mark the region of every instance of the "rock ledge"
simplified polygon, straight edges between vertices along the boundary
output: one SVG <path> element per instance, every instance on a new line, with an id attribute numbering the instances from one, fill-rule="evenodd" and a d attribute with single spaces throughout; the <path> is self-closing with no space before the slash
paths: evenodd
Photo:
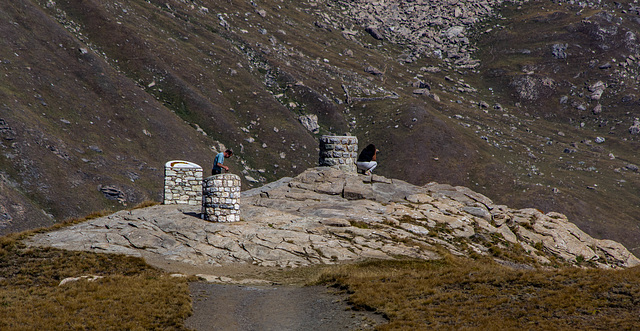
<path id="1" fill-rule="evenodd" d="M 334 169 L 320 167 L 309 169 L 295 178 L 285 178 L 260 188 L 243 192 L 241 202 L 241 221 L 234 223 L 212 223 L 199 219 L 199 208 L 170 205 L 161 205 L 129 211 L 123 211 L 52 232 L 37 235 L 28 240 L 29 245 L 153 257 L 195 265 L 220 265 L 242 263 L 264 266 L 295 267 L 317 264 L 329 264 L 367 259 L 393 259 L 399 257 L 422 259 L 439 259 L 444 249 L 455 255 L 470 256 L 474 254 L 498 256 L 506 264 L 515 265 L 496 251 L 521 251 L 532 264 L 568 263 L 605 268 L 631 267 L 640 264 L 639 260 L 620 244 L 614 241 L 594 239 L 558 213 L 543 213 L 535 209 L 511 209 L 502 205 L 496 205 L 488 198 L 467 188 L 434 183 L 419 187 L 399 180 L 376 176 L 350 174 Z"/>

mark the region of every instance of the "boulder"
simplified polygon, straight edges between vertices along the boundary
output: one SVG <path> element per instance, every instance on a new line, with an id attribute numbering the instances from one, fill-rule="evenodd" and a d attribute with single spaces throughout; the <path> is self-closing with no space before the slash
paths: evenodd
<path id="1" fill-rule="evenodd" d="M 383 40 L 384 38 L 384 37 L 380 32 L 378 28 L 374 26 L 370 26 L 365 29 L 365 31 L 368 33 L 374 38 L 378 40 Z"/>
<path id="2" fill-rule="evenodd" d="M 636 117 L 632 125 L 629 129 L 630 134 L 636 135 L 640 133 L 640 119 Z"/>
<path id="3" fill-rule="evenodd" d="M 587 89 L 592 93 L 590 97 L 593 100 L 600 100 L 601 97 L 605 89 L 605 85 L 603 81 L 599 81 L 587 87 L 589 88 Z"/>
<path id="4" fill-rule="evenodd" d="M 126 195 L 120 190 L 114 186 L 99 186 L 98 189 L 103 193 L 106 198 L 112 200 L 116 200 L 121 203 L 127 202 L 126 201 Z"/>
<path id="5" fill-rule="evenodd" d="M 318 117 L 314 114 L 309 114 L 307 115 L 302 115 L 298 117 L 298 119 L 303 126 L 309 131 L 313 133 L 318 133 L 319 131 Z"/>
<path id="6" fill-rule="evenodd" d="M 568 44 L 555 44 L 551 46 L 552 51 L 552 55 L 557 59 L 566 59 L 567 55 L 566 51 L 568 46 Z"/>
<path id="7" fill-rule="evenodd" d="M 364 70 L 365 72 L 374 75 L 383 75 L 384 73 L 379 69 L 375 67 L 371 66 L 366 66 Z"/>

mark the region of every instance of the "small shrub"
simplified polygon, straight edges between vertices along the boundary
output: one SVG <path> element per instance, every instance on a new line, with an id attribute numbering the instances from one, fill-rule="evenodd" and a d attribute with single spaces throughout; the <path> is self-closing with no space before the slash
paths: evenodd
<path id="1" fill-rule="evenodd" d="M 543 251 L 544 247 L 543 243 L 540 241 L 541 242 L 536 242 L 533 246 L 536 250 Z"/>
<path id="2" fill-rule="evenodd" d="M 351 226 L 364 229 L 369 229 L 369 227 L 370 227 L 368 223 L 361 221 L 353 220 L 349 220 Z"/>

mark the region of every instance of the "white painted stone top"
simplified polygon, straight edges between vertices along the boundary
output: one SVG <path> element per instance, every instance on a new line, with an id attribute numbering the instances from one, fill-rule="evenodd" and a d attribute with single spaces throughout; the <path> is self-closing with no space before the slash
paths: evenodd
<path id="1" fill-rule="evenodd" d="M 178 160 L 171 160 L 173 161 L 168 161 L 165 165 L 165 167 L 170 168 L 200 168 L 202 167 L 194 163 L 188 161 Z"/>

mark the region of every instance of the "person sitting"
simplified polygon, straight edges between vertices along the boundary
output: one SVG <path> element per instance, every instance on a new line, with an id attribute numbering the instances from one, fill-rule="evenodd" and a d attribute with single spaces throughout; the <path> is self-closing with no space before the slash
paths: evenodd
<path id="1" fill-rule="evenodd" d="M 373 170 L 377 167 L 377 155 L 378 149 L 377 151 L 376 147 L 372 144 L 367 145 L 360 154 L 356 162 L 357 167 L 363 174 L 367 175 L 371 175 Z"/>

